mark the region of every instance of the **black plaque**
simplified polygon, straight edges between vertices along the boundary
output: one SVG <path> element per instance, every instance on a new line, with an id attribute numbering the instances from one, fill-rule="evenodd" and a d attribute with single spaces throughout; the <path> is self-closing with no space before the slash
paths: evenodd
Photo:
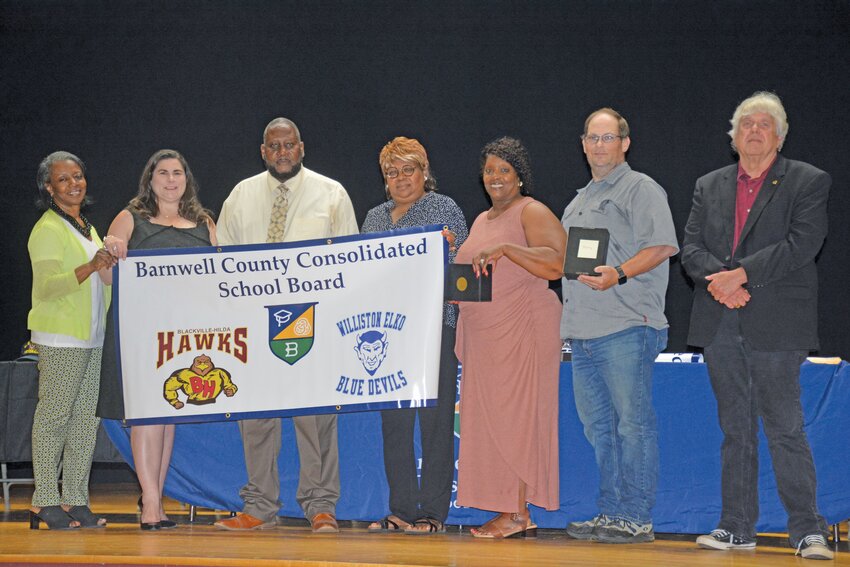
<path id="1" fill-rule="evenodd" d="M 476 278 L 472 264 L 449 264 L 446 274 L 444 297 L 448 301 L 487 302 L 492 301 L 492 265 L 488 266 L 489 276 L 482 274 Z"/>
<path id="2" fill-rule="evenodd" d="M 604 228 L 594 228 L 570 227 L 568 235 L 568 240 L 564 268 L 565 279 L 577 279 L 579 275 L 600 275 L 594 270 L 598 266 L 606 264 L 609 236 L 608 230 Z"/>

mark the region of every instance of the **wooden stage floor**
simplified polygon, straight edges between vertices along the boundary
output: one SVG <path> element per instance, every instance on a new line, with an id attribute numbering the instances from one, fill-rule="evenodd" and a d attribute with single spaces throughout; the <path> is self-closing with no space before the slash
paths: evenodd
<path id="1" fill-rule="evenodd" d="M 537 540 L 490 541 L 473 539 L 466 528 L 435 536 L 419 537 L 402 535 L 368 534 L 365 523 L 342 522 L 340 534 L 314 536 L 304 520 L 287 520 L 278 529 L 245 533 L 227 532 L 213 528 L 212 522 L 226 514 L 202 511 L 194 524 L 188 525 L 188 508 L 169 500 L 166 507 L 172 519 L 183 522 L 176 530 L 141 533 L 136 512 L 137 487 L 129 484 L 98 484 L 92 490 L 92 509 L 110 519 L 106 530 L 36 531 L 28 529 L 27 512 L 32 487 L 18 486 L 12 488 L 12 512 L 0 514 L 0 563 L 19 565 L 131 565 L 254 566 L 277 565 L 298 567 L 405 566 L 501 567 L 506 566 L 713 566 L 738 567 L 799 565 L 810 562 L 797 558 L 782 537 L 760 536 L 758 550 L 745 552 L 715 552 L 696 548 L 693 536 L 660 535 L 655 544 L 609 545 L 576 541 L 565 536 L 562 530 L 544 530 Z M 834 565 L 850 566 L 845 526 Z"/>

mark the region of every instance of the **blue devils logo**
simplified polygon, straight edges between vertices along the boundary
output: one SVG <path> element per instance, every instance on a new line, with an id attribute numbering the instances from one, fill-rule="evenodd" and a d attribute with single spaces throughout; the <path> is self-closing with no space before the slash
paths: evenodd
<path id="1" fill-rule="evenodd" d="M 269 347 L 273 354 L 288 364 L 293 365 L 310 351 L 314 342 L 315 310 L 317 302 L 300 304 L 267 306 L 269 318 Z"/>
<path id="2" fill-rule="evenodd" d="M 356 335 L 356 345 L 354 349 L 364 368 L 370 375 L 374 375 L 386 357 L 388 344 L 387 333 L 373 330 Z"/>

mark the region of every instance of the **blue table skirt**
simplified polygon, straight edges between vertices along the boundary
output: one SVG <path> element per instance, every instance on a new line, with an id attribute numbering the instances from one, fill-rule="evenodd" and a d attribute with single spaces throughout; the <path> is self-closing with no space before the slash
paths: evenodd
<path id="1" fill-rule="evenodd" d="M 717 421 L 715 403 L 704 364 L 689 363 L 656 363 L 654 377 L 654 400 L 657 413 L 661 462 L 657 501 L 653 514 L 656 531 L 664 533 L 704 533 L 716 527 L 720 512 L 720 446 L 722 438 Z M 850 518 L 850 450 L 846 435 L 850 432 L 850 365 L 843 361 L 839 366 L 806 363 L 802 367 L 801 382 L 806 428 L 818 473 L 818 499 L 821 512 L 831 524 Z M 165 491 L 173 499 L 203 507 L 239 511 L 242 505 L 238 492 L 247 479 L 237 423 L 178 424 L 173 456 Z M 339 414 L 339 442 L 342 490 L 336 513 L 340 519 L 373 521 L 387 514 L 388 493 L 383 465 L 380 414 L 376 412 Z M 532 518 L 543 528 L 561 528 L 571 520 L 589 518 L 595 514 L 598 477 L 592 450 L 585 438 L 575 410 L 570 363 L 561 364 L 560 405 L 560 510 L 549 512 L 533 507 Z M 785 531 L 787 517 L 778 498 L 766 442 L 762 436 L 759 479 L 761 516 L 757 528 L 761 532 Z M 304 517 L 294 498 L 298 477 L 298 457 L 291 419 L 284 419 L 280 460 L 282 516 Z M 479 525 L 494 514 L 474 509 L 457 507 L 453 499 L 448 524 Z M 118 422 L 103 420 L 108 433 L 123 456 L 132 465 L 128 430 Z"/>

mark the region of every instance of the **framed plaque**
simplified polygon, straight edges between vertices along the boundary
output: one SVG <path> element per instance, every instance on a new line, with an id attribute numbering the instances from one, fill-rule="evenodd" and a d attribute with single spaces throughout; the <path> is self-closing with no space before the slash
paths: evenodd
<path id="1" fill-rule="evenodd" d="M 489 277 L 482 273 L 480 277 L 476 277 L 471 264 L 449 264 L 446 273 L 444 296 L 446 301 L 492 302 L 492 264 L 488 266 Z"/>
<path id="2" fill-rule="evenodd" d="M 595 267 L 606 264 L 610 232 L 604 228 L 594 228 L 570 227 L 568 234 L 568 239 L 564 267 L 565 279 L 577 279 L 579 275 L 598 275 L 595 271 Z"/>

